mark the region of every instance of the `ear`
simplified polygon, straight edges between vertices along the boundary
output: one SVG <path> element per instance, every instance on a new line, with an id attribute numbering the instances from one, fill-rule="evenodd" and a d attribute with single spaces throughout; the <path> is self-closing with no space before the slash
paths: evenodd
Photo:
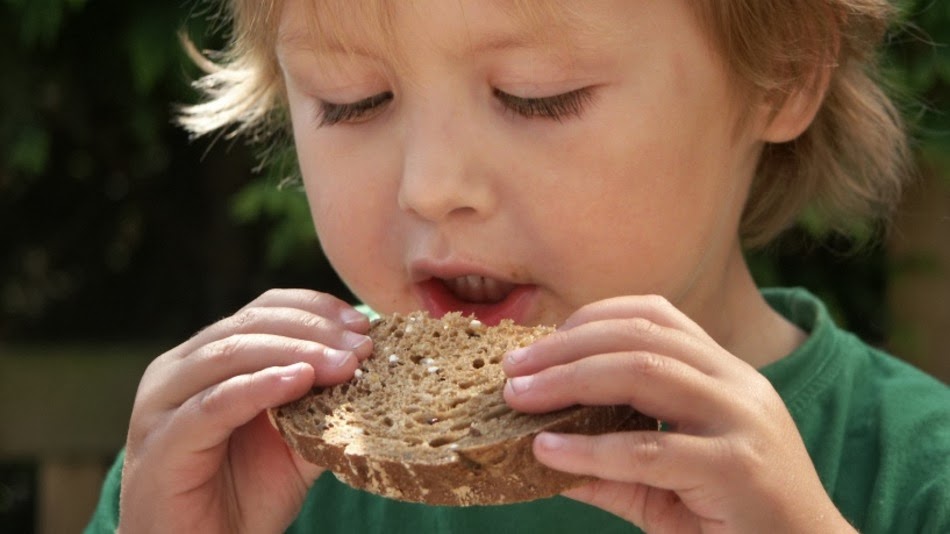
<path id="1" fill-rule="evenodd" d="M 824 101 L 835 66 L 827 65 L 817 68 L 812 83 L 805 84 L 798 88 L 794 92 L 778 102 L 771 102 L 767 99 L 763 106 L 767 107 L 766 111 L 765 124 L 760 136 L 762 141 L 777 144 L 791 141 L 799 137 L 812 123 Z"/>

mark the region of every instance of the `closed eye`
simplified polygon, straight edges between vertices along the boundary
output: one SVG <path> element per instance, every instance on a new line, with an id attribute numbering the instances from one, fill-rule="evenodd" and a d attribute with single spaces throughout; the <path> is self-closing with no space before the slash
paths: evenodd
<path id="1" fill-rule="evenodd" d="M 561 94 L 539 98 L 528 98 L 520 97 L 506 93 L 498 89 L 493 90 L 494 95 L 506 109 L 522 117 L 529 118 L 542 118 L 555 120 L 560 122 L 567 118 L 579 117 L 593 98 L 593 87 L 587 87 Z"/>
<path id="2" fill-rule="evenodd" d="M 319 126 L 330 126 L 341 123 L 355 123 L 367 120 L 376 115 L 387 103 L 393 99 L 393 94 L 390 90 L 355 102 L 347 103 L 335 103 L 324 101 L 320 103 Z"/>

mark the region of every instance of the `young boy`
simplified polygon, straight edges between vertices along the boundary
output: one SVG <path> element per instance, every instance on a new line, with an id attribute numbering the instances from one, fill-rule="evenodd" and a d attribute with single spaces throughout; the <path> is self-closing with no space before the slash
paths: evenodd
<path id="1" fill-rule="evenodd" d="M 234 39 L 221 63 L 201 82 L 210 99 L 188 110 L 182 122 L 197 135 L 230 126 L 249 133 L 289 116 L 301 172 L 322 248 L 343 279 L 362 301 L 379 313 L 462 310 L 483 320 L 559 324 L 557 334 L 507 355 L 505 399 L 518 411 L 544 412 L 575 404 L 627 403 L 666 422 L 664 431 L 583 436 L 542 434 L 534 442 L 535 457 L 556 469 L 595 476 L 597 481 L 556 498 L 513 506 L 464 508 L 430 507 L 391 501 L 350 489 L 289 451 L 263 411 L 302 396 L 311 386 L 346 382 L 371 351 L 365 315 L 330 295 L 304 290 L 273 290 L 155 360 L 142 378 L 123 455 L 110 475 L 90 531 L 159 532 L 633 532 L 777 532 L 950 532 L 950 394 L 947 387 L 837 329 L 820 302 L 803 290 L 757 290 L 742 255 L 743 246 L 765 244 L 809 206 L 838 229 L 881 216 L 897 201 L 906 156 L 900 121 L 868 73 L 892 10 L 884 0 L 738 0 L 456 1 L 230 0 Z"/>

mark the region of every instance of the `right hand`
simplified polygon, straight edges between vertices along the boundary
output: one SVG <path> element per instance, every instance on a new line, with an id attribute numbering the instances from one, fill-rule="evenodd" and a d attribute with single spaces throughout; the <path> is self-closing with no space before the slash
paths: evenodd
<path id="1" fill-rule="evenodd" d="M 125 532 L 282 532 L 298 514 L 309 488 L 324 469 L 308 463 L 289 449 L 267 418 L 266 410 L 301 397 L 314 385 L 330 386 L 350 379 L 362 360 L 370 355 L 373 345 L 367 336 L 369 320 L 343 301 L 329 295 L 306 290 L 270 290 L 232 316 L 219 321 L 152 362 L 141 380 L 133 409 L 123 466 L 119 530 Z"/>

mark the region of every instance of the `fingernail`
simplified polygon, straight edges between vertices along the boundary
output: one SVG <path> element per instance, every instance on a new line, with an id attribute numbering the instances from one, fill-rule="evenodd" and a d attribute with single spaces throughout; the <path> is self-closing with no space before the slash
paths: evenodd
<path id="1" fill-rule="evenodd" d="M 287 381 L 291 381 L 295 379 L 304 371 L 306 364 L 301 362 L 292 365 L 280 368 L 278 372 L 281 380 Z"/>
<path id="2" fill-rule="evenodd" d="M 543 432 L 538 435 L 536 439 L 537 445 L 541 448 L 552 451 L 561 449 L 565 446 L 567 441 L 566 438 L 561 435 L 547 432 Z"/>
<path id="3" fill-rule="evenodd" d="M 325 357 L 330 364 L 336 367 L 340 367 L 344 366 L 352 355 L 351 351 L 345 351 L 333 349 L 327 349 L 325 353 Z"/>
<path id="4" fill-rule="evenodd" d="M 370 338 L 367 336 L 359 334 L 352 332 L 345 332 L 343 335 L 343 342 L 349 349 L 355 350 L 361 347 L 370 342 Z"/>
<path id="5" fill-rule="evenodd" d="M 362 313 L 357 310 L 350 308 L 342 310 L 341 314 L 341 318 L 344 324 L 350 326 L 356 326 L 361 325 L 368 321 L 368 318 Z"/>
<path id="6" fill-rule="evenodd" d="M 518 364 L 524 361 L 527 357 L 527 349 L 521 348 L 509 352 L 507 356 L 507 361 L 511 364 Z"/>
<path id="7" fill-rule="evenodd" d="M 510 388 L 513 393 L 518 394 L 524 393 L 526 391 L 531 387 L 533 380 L 533 376 L 523 376 L 509 379 L 508 383 Z"/>

